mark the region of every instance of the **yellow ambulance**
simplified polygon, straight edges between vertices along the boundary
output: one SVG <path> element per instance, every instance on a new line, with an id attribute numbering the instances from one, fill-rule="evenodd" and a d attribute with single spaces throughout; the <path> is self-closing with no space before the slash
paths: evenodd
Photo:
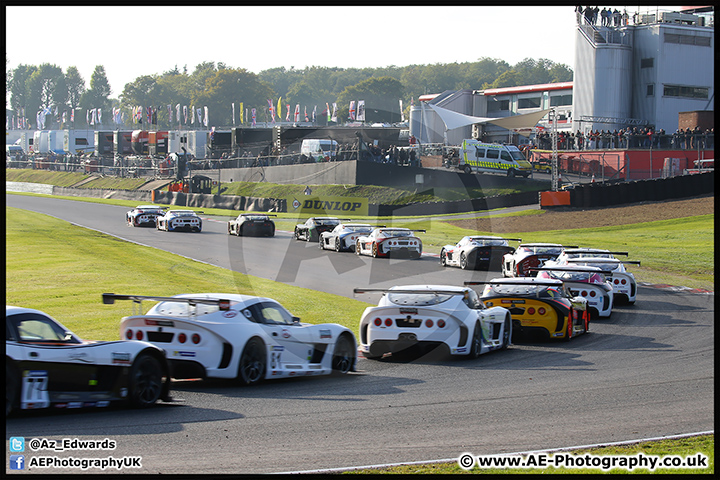
<path id="1" fill-rule="evenodd" d="M 515 145 L 507 145 L 492 143 L 485 143 L 472 139 L 465 139 L 462 144 L 458 168 L 469 174 L 476 173 L 501 173 L 509 177 L 522 176 L 527 178 L 532 172 L 532 166 L 525 158 L 522 152 Z"/>

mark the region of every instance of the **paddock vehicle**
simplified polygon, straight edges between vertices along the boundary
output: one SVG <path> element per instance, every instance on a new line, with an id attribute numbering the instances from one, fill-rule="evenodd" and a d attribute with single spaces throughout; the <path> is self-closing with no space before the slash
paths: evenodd
<path id="1" fill-rule="evenodd" d="M 563 252 L 556 260 L 556 265 L 577 265 L 594 266 L 611 271 L 606 276 L 607 281 L 611 283 L 615 292 L 615 302 L 631 305 L 635 303 L 637 292 L 637 283 L 634 275 L 625 268 L 625 264 L 641 265 L 641 261 L 618 260 L 614 255 L 629 256 L 628 252 L 615 252 L 601 249 L 579 248 L 574 249 L 565 249 Z"/>
<path id="2" fill-rule="evenodd" d="M 126 213 L 126 221 L 129 226 L 149 226 L 153 227 L 156 226 L 156 221 L 158 217 L 164 215 L 166 210 L 165 207 L 150 205 L 140 205 L 131 210 Z"/>
<path id="3" fill-rule="evenodd" d="M 458 168 L 468 174 L 475 173 L 501 173 L 509 177 L 522 176 L 526 178 L 532 173 L 532 166 L 526 159 L 517 146 L 488 143 L 484 143 L 473 139 L 465 139 L 462 143 Z"/>
<path id="4" fill-rule="evenodd" d="M 358 255 L 370 255 L 374 257 L 388 257 L 392 255 L 403 255 L 415 259 L 420 258 L 422 251 L 422 241 L 412 232 L 425 232 L 425 230 L 412 230 L 405 228 L 377 227 L 369 235 L 360 236 L 356 241 L 355 253 Z"/>
<path id="5" fill-rule="evenodd" d="M 355 369 L 357 354 L 357 344 L 353 332 L 338 324 L 308 324 L 293 316 L 278 302 L 269 298 L 235 294 L 215 293 L 186 294 L 169 297 L 106 294 L 102 295 L 104 303 L 110 304 L 117 300 L 129 300 L 140 307 L 143 300 L 159 302 L 143 315 L 141 308 L 133 308 L 141 312 L 122 319 L 120 327 L 121 338 L 145 340 L 167 351 L 172 377 L 177 379 L 200 378 L 220 378 L 237 379 L 241 384 L 252 385 L 264 380 L 298 376 L 326 375 L 335 372 L 343 374 Z"/>
<path id="6" fill-rule="evenodd" d="M 574 265 L 548 266 L 538 268 L 537 278 L 556 279 L 563 281 L 573 295 L 585 298 L 588 304 L 587 308 L 593 317 L 601 317 L 606 318 L 611 316 L 614 298 L 613 288 L 604 275 L 606 271 L 596 267 L 586 267 Z"/>
<path id="7" fill-rule="evenodd" d="M 487 308 L 472 289 L 465 287 L 437 285 L 394 286 L 390 289 L 354 288 L 354 294 L 371 293 L 383 293 L 378 306 L 365 308 L 360 323 L 360 352 L 367 358 L 376 359 L 389 355 L 410 351 L 426 352 L 442 346 L 450 355 L 474 358 L 494 350 L 506 349 L 511 343 L 512 327 L 510 312 L 502 307 Z"/>
<path id="8" fill-rule="evenodd" d="M 184 231 L 201 232 L 202 228 L 202 221 L 200 217 L 198 217 L 197 213 L 203 213 L 202 211 L 198 212 L 190 210 L 169 210 L 162 216 L 157 217 L 156 226 L 157 230 L 174 231 L 182 230 Z"/>
<path id="9" fill-rule="evenodd" d="M 238 215 L 235 219 L 228 221 L 228 234 L 240 236 L 266 236 L 273 237 L 275 233 L 275 224 L 269 217 L 271 216 L 276 217 L 276 215 L 249 213 L 245 213 Z"/>
<path id="10" fill-rule="evenodd" d="M 586 298 L 573 296 L 561 280 L 532 278 L 496 278 L 486 282 L 465 282 L 465 285 L 485 285 L 481 298 L 487 307 L 501 306 L 508 309 L 512 316 L 514 334 L 519 337 L 537 333 L 552 339 L 561 338 L 568 341 L 575 336 L 589 331 L 590 314 Z"/>
<path id="11" fill-rule="evenodd" d="M 106 342 L 82 340 L 50 316 L 38 310 L 6 305 L 6 415 L 17 409 L 105 407 L 114 402 L 125 402 L 134 407 L 140 408 L 152 406 L 159 400 L 170 401 L 170 382 L 169 367 L 163 350 L 149 343 L 140 341 L 112 341 Z"/>
<path id="12" fill-rule="evenodd" d="M 332 231 L 342 220 L 335 217 L 311 217 L 301 224 L 295 225 L 294 236 L 297 241 L 302 239 L 309 242 L 317 242 L 322 233 Z"/>
<path id="13" fill-rule="evenodd" d="M 321 249 L 332 249 L 338 252 L 345 251 L 354 251 L 357 238 L 362 235 L 366 235 L 372 231 L 375 227 L 369 224 L 357 223 L 340 223 L 331 231 L 322 232 L 320 236 L 319 243 Z"/>
<path id="14" fill-rule="evenodd" d="M 565 247 L 559 244 L 549 243 L 528 243 L 522 244 L 512 253 L 504 254 L 502 264 L 502 273 L 504 277 L 526 277 L 536 274 L 530 269 L 542 266 L 546 261 L 556 259 L 562 252 Z"/>
<path id="15" fill-rule="evenodd" d="M 463 269 L 501 269 L 503 255 L 514 253 L 515 249 L 509 245 L 508 241 L 522 241 L 519 239 L 509 239 L 493 236 L 465 236 L 455 245 L 446 245 L 442 247 L 440 254 L 440 262 L 442 266 L 458 266 Z"/>

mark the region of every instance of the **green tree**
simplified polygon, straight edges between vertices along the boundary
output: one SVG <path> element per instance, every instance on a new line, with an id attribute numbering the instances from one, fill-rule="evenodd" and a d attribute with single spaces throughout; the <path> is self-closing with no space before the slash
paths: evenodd
<path id="1" fill-rule="evenodd" d="M 86 109 L 102 108 L 103 113 L 111 112 L 112 103 L 109 98 L 112 92 L 103 66 L 99 65 L 95 67 L 91 76 L 89 89 L 85 91 L 81 98 L 81 106 Z"/>
<path id="2" fill-rule="evenodd" d="M 37 66 L 19 64 L 12 72 L 12 77 L 9 89 L 11 97 L 10 104 L 11 108 L 17 112 L 22 109 L 26 109 L 26 116 L 32 118 L 37 110 L 39 102 L 36 98 L 31 104 L 30 100 L 29 79 L 37 69 Z"/>
<path id="3" fill-rule="evenodd" d="M 402 98 L 404 90 L 401 82 L 391 77 L 382 77 L 378 78 L 370 78 L 350 87 L 345 88 L 339 95 L 337 100 L 339 113 L 338 119 L 343 120 L 348 117 L 350 101 L 365 100 L 366 122 L 370 123 L 379 122 L 396 122 L 400 120 L 399 104 L 398 100 Z"/>
<path id="4" fill-rule="evenodd" d="M 244 69 L 238 69 L 222 68 L 206 79 L 204 89 L 194 92 L 191 101 L 197 108 L 207 106 L 209 111 L 210 119 L 209 125 L 220 126 L 232 126 L 232 103 L 243 102 L 246 108 L 255 108 L 262 113 L 267 106 L 267 99 L 273 100 L 277 98 L 276 94 L 269 85 L 259 80 L 257 75 Z M 263 118 L 259 113 L 259 118 Z"/>
<path id="5" fill-rule="evenodd" d="M 79 108 L 82 96 L 86 89 L 85 83 L 76 66 L 69 66 L 65 75 L 65 80 L 67 88 L 67 102 L 71 109 Z"/>

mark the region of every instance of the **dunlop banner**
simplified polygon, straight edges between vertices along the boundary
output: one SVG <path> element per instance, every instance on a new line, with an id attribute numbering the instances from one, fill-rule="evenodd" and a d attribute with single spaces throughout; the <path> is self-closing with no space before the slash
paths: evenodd
<path id="1" fill-rule="evenodd" d="M 291 197 L 287 198 L 287 209 L 288 213 L 296 213 L 300 214 L 336 216 L 349 215 L 367 216 L 369 211 L 369 204 L 367 198 L 357 197 L 324 197 L 306 196 L 301 198 Z"/>

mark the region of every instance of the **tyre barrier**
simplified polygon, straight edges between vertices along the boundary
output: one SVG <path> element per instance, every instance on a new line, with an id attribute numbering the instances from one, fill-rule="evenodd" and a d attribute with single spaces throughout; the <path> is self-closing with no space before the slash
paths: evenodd
<path id="1" fill-rule="evenodd" d="M 570 191 L 570 206 L 574 208 L 593 208 L 636 203 L 646 201 L 662 201 L 674 199 L 692 197 L 714 193 L 714 172 L 706 172 L 701 174 L 683 175 L 666 178 L 638 180 L 611 184 L 594 183 L 577 186 Z"/>

